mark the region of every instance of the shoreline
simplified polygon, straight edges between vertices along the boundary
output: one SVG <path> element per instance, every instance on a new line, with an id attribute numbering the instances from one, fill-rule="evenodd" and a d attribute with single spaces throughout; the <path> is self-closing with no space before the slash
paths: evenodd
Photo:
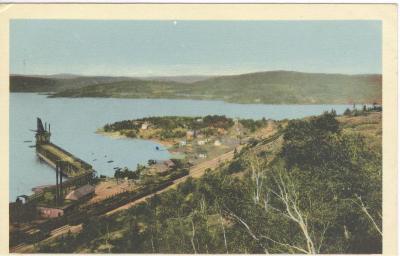
<path id="1" fill-rule="evenodd" d="M 302 106 L 307 105 L 311 106 L 318 105 L 357 105 L 361 106 L 366 105 L 373 105 L 374 102 L 382 106 L 382 100 L 377 99 L 370 102 L 365 103 L 357 102 L 346 102 L 342 101 L 334 102 L 320 102 L 316 101 L 298 102 L 288 102 L 290 103 L 282 102 L 269 102 L 259 101 L 255 99 L 241 101 L 235 100 L 227 100 L 223 98 L 218 98 L 198 97 L 200 98 L 192 97 L 155 97 L 151 96 L 141 97 L 130 97 L 114 95 L 110 96 L 110 95 L 97 96 L 93 95 L 92 96 L 86 95 L 57 95 L 54 93 L 50 93 L 46 94 L 41 94 L 51 98 L 64 98 L 75 99 L 84 98 L 89 99 L 93 98 L 108 99 L 106 98 L 115 99 L 138 100 L 142 100 L 146 99 L 151 100 L 158 100 L 162 99 L 171 100 L 183 100 L 206 101 L 217 101 L 229 104 L 250 105 L 287 105 Z M 25 93 L 23 92 L 14 92 L 17 93 Z M 30 93 L 35 93 L 34 91 Z"/>
<path id="2" fill-rule="evenodd" d="M 117 131 L 115 132 L 105 132 L 104 130 L 100 129 L 98 129 L 95 133 L 100 135 L 110 137 L 116 139 L 124 139 L 122 138 L 135 139 L 148 140 L 154 142 L 163 146 L 172 154 L 174 154 L 174 153 L 169 151 L 169 147 L 170 148 L 175 144 L 169 141 L 165 141 L 157 139 L 151 138 L 153 139 L 140 138 L 142 137 L 134 138 L 128 137 L 125 135 L 119 134 L 121 133 Z"/>

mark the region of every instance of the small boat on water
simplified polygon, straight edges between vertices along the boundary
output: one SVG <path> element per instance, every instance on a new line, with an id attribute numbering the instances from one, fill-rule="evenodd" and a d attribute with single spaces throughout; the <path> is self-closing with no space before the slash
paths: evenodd
<path id="1" fill-rule="evenodd" d="M 31 140 L 25 140 L 24 143 L 31 143 L 33 141 Z"/>
<path id="2" fill-rule="evenodd" d="M 112 160 L 108 160 L 110 161 L 107 161 L 107 163 L 111 163 L 115 161 Z"/>
<path id="3" fill-rule="evenodd" d="M 96 161 L 98 159 L 94 159 L 91 161 Z"/>

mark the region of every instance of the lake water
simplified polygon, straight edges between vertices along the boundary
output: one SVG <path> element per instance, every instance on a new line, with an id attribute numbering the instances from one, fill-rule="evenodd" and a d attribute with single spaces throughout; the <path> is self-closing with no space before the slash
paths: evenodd
<path id="1" fill-rule="evenodd" d="M 55 183 L 55 171 L 45 164 L 38 161 L 34 148 L 28 147 L 35 144 L 34 133 L 29 129 L 36 129 L 36 117 L 40 117 L 43 122 L 51 123 L 52 142 L 58 145 L 92 165 L 99 175 L 101 174 L 110 176 L 114 174 L 114 167 L 127 167 L 133 169 L 139 164 L 146 164 L 149 159 L 167 159 L 171 156 L 166 149 L 162 146 L 150 141 L 135 139 L 116 139 L 96 134 L 95 130 L 107 123 L 128 119 L 133 119 L 152 116 L 178 115 L 187 116 L 201 116 L 211 114 L 225 115 L 229 117 L 259 119 L 263 118 L 279 120 L 287 118 L 291 119 L 320 114 L 324 111 L 334 109 L 341 114 L 350 105 L 275 105 L 253 104 L 233 104 L 219 101 L 149 99 L 122 99 L 100 98 L 47 98 L 46 96 L 32 93 L 10 93 L 10 187 L 9 200 L 14 201 L 18 195 L 31 194 L 32 187 Z M 158 151 L 154 148 L 158 145 L 162 149 Z M 108 163 L 111 159 L 114 163 Z M 28 143 L 23 141 L 33 141 Z"/>

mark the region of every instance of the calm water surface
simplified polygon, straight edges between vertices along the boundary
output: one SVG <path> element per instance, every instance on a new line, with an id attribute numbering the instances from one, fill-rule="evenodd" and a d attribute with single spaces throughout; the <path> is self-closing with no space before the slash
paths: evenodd
<path id="1" fill-rule="evenodd" d="M 137 164 L 146 164 L 149 159 L 167 159 L 171 156 L 162 146 L 150 141 L 135 139 L 116 139 L 96 134 L 95 130 L 107 123 L 128 119 L 133 119 L 152 116 L 181 115 L 188 116 L 201 116 L 209 114 L 225 115 L 229 117 L 260 119 L 264 117 L 278 120 L 288 118 L 299 118 L 319 114 L 326 110 L 334 109 L 339 113 L 343 113 L 349 105 L 275 105 L 253 104 L 233 104 L 219 101 L 145 99 L 74 98 L 62 98 L 50 99 L 45 96 L 32 93 L 10 93 L 10 191 L 9 200 L 14 201 L 17 196 L 23 194 L 31 194 L 32 187 L 55 183 L 55 171 L 45 164 L 38 161 L 34 149 L 29 146 L 34 144 L 34 133 L 29 129 L 36 129 L 36 117 L 41 117 L 43 121 L 51 124 L 51 141 L 91 164 L 99 174 L 112 176 L 114 172 L 114 167 L 127 167 L 135 169 Z M 154 147 L 158 145 L 161 149 L 159 152 Z M 113 163 L 106 162 L 113 159 Z"/>

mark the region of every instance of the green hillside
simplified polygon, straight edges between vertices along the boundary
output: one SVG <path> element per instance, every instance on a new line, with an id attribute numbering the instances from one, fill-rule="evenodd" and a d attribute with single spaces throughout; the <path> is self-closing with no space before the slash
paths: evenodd
<path id="1" fill-rule="evenodd" d="M 218 98 L 222 98 L 228 101 L 244 103 L 258 102 L 265 103 L 300 103 L 304 104 L 311 103 L 364 103 L 381 102 L 381 96 L 382 80 L 381 75 L 356 75 L 326 74 L 306 73 L 282 71 L 274 71 L 270 72 L 265 72 L 246 74 L 235 76 L 227 76 L 214 78 L 196 83 L 194 84 L 193 93 L 202 93 L 205 95 L 213 95 Z"/>
<path id="2" fill-rule="evenodd" d="M 89 218 L 83 223 L 81 232 L 66 234 L 55 239 L 40 242 L 35 249 L 41 253 L 152 253 L 175 254 L 321 254 L 382 254 L 382 147 L 371 145 L 381 141 L 381 113 L 373 111 L 358 116 L 337 116 L 331 113 L 300 120 L 289 120 L 281 131 L 283 136 L 279 136 L 272 140 L 255 140 L 236 153 L 231 161 L 223 162 L 214 170 L 209 169 L 199 178 L 188 178 L 174 187 L 132 205 L 129 209 L 97 218 Z"/>
<path id="3" fill-rule="evenodd" d="M 57 92 L 69 89 L 75 89 L 83 87 L 90 85 L 115 82 L 128 80 L 133 78 L 125 77 L 117 77 L 95 76 L 85 76 L 63 75 L 41 76 L 10 75 L 10 92 Z"/>
<path id="4" fill-rule="evenodd" d="M 86 80 L 74 86 L 64 83 L 56 89 L 51 97 L 105 97 L 128 98 L 160 98 L 193 99 L 223 100 L 228 102 L 245 103 L 288 104 L 337 104 L 360 103 L 381 103 L 382 91 L 382 76 L 377 74 L 357 75 L 305 73 L 288 71 L 271 71 L 229 76 L 219 76 L 192 83 L 182 83 L 171 81 L 145 80 L 137 79 L 123 79 L 110 81 L 102 80 L 94 81 Z M 71 81 L 75 79 L 63 79 Z"/>

